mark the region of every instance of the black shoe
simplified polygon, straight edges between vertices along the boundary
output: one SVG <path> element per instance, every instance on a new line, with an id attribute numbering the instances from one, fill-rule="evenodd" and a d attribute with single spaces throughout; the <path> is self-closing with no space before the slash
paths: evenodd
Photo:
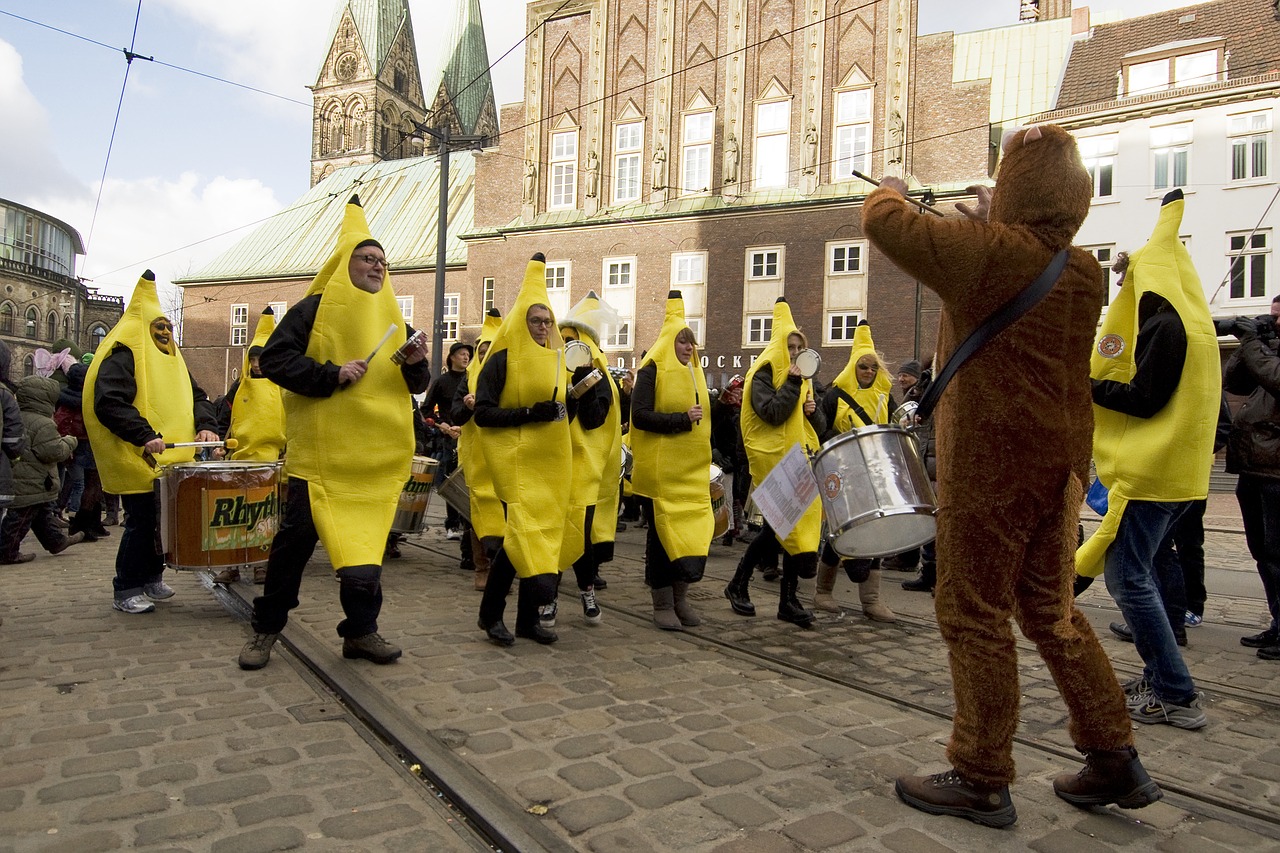
<path id="1" fill-rule="evenodd" d="M 1257 657 L 1264 660 L 1275 661 L 1280 660 L 1280 645 L 1259 648 L 1256 653 Z"/>
<path id="2" fill-rule="evenodd" d="M 558 634 L 554 631 L 548 628 L 543 627 L 540 623 L 536 623 L 531 627 L 526 628 L 518 626 L 515 633 L 516 637 L 534 640 L 541 644 L 548 645 L 554 643 L 558 640 Z"/>
<path id="3" fill-rule="evenodd" d="M 756 609 L 749 597 L 748 591 L 744 585 L 740 586 L 731 583 L 725 588 L 724 593 L 729 602 L 734 613 L 750 617 L 756 615 Z"/>
<path id="4" fill-rule="evenodd" d="M 619 533 L 624 532 L 627 528 L 627 523 L 622 521 L 618 521 L 616 525 L 616 532 Z"/>
<path id="5" fill-rule="evenodd" d="M 1109 626 L 1110 629 L 1115 636 L 1127 642 L 1133 642 L 1133 634 L 1131 629 L 1124 623 L 1111 622 Z M 1173 629 L 1176 644 L 1181 647 L 1189 646 L 1185 627 Z"/>
<path id="6" fill-rule="evenodd" d="M 734 540 L 734 536 L 732 530 L 722 536 L 720 544 L 727 547 L 732 545 Z"/>
<path id="7" fill-rule="evenodd" d="M 477 625 L 481 630 L 485 631 L 489 639 L 496 644 L 503 646 L 512 646 L 515 641 L 514 635 L 509 631 L 500 619 L 487 627 L 481 619 Z"/>
<path id="8" fill-rule="evenodd" d="M 934 588 L 934 584 L 929 582 L 922 573 L 915 578 L 901 583 L 901 587 L 905 590 L 909 591 L 932 592 Z"/>
<path id="9" fill-rule="evenodd" d="M 1268 628 L 1260 633 L 1239 638 L 1242 646 L 1253 648 L 1265 648 L 1280 645 L 1280 631 L 1273 628 Z"/>
<path id="10" fill-rule="evenodd" d="M 777 614 L 777 619 L 795 624 L 800 627 L 809 627 L 813 624 L 815 617 L 813 611 L 806 609 L 796 601 L 783 599 L 780 603 Z"/>
<path id="11" fill-rule="evenodd" d="M 772 567 L 764 568 L 761 573 L 762 579 L 766 581 L 776 581 L 781 575 L 781 571 L 775 566 Z"/>
<path id="12" fill-rule="evenodd" d="M 597 592 L 608 588 L 608 583 L 602 577 L 597 574 L 591 585 Z"/>

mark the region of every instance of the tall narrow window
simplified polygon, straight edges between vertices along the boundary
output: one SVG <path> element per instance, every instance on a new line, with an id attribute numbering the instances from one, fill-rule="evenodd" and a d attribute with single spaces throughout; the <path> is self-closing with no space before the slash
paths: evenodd
<path id="1" fill-rule="evenodd" d="M 1190 123 L 1175 124 L 1151 129 L 1153 177 L 1153 189 L 1158 190 L 1169 189 L 1186 186 L 1188 181 L 1189 159 L 1192 136 L 1192 127 Z"/>
<path id="2" fill-rule="evenodd" d="M 755 112 L 755 140 L 753 188 L 785 187 L 788 183 L 789 167 L 790 102 L 785 100 L 757 104 Z"/>
<path id="3" fill-rule="evenodd" d="M 397 301 L 402 317 L 406 323 L 412 324 L 414 311 L 414 298 L 411 294 L 410 296 L 398 296 Z"/>
<path id="4" fill-rule="evenodd" d="M 682 139 L 682 193 L 688 194 L 709 192 L 711 182 L 711 146 L 714 130 L 713 112 L 707 111 L 684 116 Z"/>
<path id="5" fill-rule="evenodd" d="M 686 323 L 695 334 L 699 347 L 705 344 L 707 262 L 707 252 L 686 252 L 672 254 L 671 287 L 681 292 L 685 305 Z"/>
<path id="6" fill-rule="evenodd" d="M 1229 299 L 1264 299 L 1268 294 L 1268 280 L 1270 247 L 1270 230 L 1262 230 L 1249 234 L 1228 234 L 1229 256 Z"/>
<path id="7" fill-rule="evenodd" d="M 643 122 L 637 121 L 616 125 L 614 142 L 613 195 L 615 204 L 623 204 L 639 200 L 641 194 L 643 134 Z"/>
<path id="8" fill-rule="evenodd" d="M 246 345 L 248 338 L 248 304 L 232 304 L 230 311 L 230 346 L 242 346 Z"/>
<path id="9" fill-rule="evenodd" d="M 488 314 L 495 306 L 495 278 L 486 276 L 483 280 L 483 313 Z"/>
<path id="10" fill-rule="evenodd" d="M 1268 152 L 1271 142 L 1271 115 L 1270 110 L 1231 116 L 1229 120 L 1229 131 L 1231 138 L 1231 179 L 1235 181 L 1265 178 L 1268 174 Z"/>
<path id="11" fill-rule="evenodd" d="M 565 316 L 569 307 L 571 276 L 571 270 L 569 262 L 547 262 L 545 269 L 545 275 L 550 305 L 554 317 L 559 318 Z"/>
<path id="12" fill-rule="evenodd" d="M 854 169 L 867 174 L 870 170 L 869 162 L 871 127 L 872 89 L 868 88 L 837 93 L 834 135 L 835 145 L 835 161 L 832 167 L 832 181 L 850 180 Z"/>
<path id="13" fill-rule="evenodd" d="M 1103 305 L 1109 305 L 1114 295 L 1115 283 L 1120 277 L 1111 269 L 1114 261 L 1114 245 L 1087 247 L 1086 250 L 1093 254 L 1102 268 L 1104 279 Z"/>
<path id="14" fill-rule="evenodd" d="M 444 298 L 444 303 L 442 317 L 443 324 L 442 335 L 443 340 L 451 341 L 458 340 L 460 295 L 456 293 L 445 293 Z"/>
<path id="15" fill-rule="evenodd" d="M 576 201 L 576 181 L 578 165 L 577 144 L 577 131 L 572 131 L 553 133 L 551 141 L 551 179 L 549 189 L 550 195 L 548 205 L 549 209 L 563 209 L 575 207 Z"/>
<path id="16" fill-rule="evenodd" d="M 618 312 L 618 322 L 600 331 L 603 349 L 625 350 L 632 348 L 634 341 L 633 331 L 635 298 L 635 257 L 623 258 L 604 258 L 602 273 L 602 300 Z"/>
<path id="17" fill-rule="evenodd" d="M 1092 179 L 1094 198 L 1107 198 L 1112 196 L 1113 192 L 1114 171 L 1118 146 L 1118 134 L 1113 133 L 1081 138 L 1077 142 L 1085 165 Z"/>

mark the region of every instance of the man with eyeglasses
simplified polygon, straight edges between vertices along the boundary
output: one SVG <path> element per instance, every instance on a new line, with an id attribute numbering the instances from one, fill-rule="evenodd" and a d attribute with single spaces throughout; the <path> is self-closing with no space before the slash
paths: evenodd
<path id="1" fill-rule="evenodd" d="M 388 281 L 383 247 L 370 237 L 359 199 L 353 197 L 347 208 L 337 247 L 318 273 L 306 296 L 287 312 L 263 349 L 259 362 L 265 376 L 284 388 L 289 485 L 283 520 L 271 548 L 262 595 L 254 600 L 252 625 L 255 635 L 242 649 L 238 663 L 246 671 L 264 667 L 298 597 L 303 571 L 318 541 L 322 541 L 340 584 L 339 598 L 345 617 L 337 626 L 345 657 L 389 665 L 401 656 L 401 650 L 377 633 L 382 600 L 381 565 L 392 518 L 411 465 L 415 445 L 409 394 L 425 391 L 430 379 L 424 344 L 406 345 L 415 332 L 404 321 Z M 397 364 L 388 356 L 404 345 L 404 364 Z M 358 453 L 352 442 L 352 429 L 360 430 Z"/>

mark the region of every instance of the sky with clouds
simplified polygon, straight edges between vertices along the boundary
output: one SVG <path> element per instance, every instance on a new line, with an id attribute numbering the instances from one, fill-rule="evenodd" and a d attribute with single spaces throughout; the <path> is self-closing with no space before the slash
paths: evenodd
<path id="1" fill-rule="evenodd" d="M 193 272 L 308 189 L 312 111 L 310 91 L 325 53 L 337 0 L 141 0 L 109 0 L 0 0 L 0 131 L 0 196 L 45 211 L 78 229 L 89 245 L 79 274 L 104 292 L 127 296 L 143 269 L 151 267 L 163 283 Z M 499 103 L 519 100 L 524 52 L 519 47 L 500 60 L 525 35 L 521 0 L 480 0 Z M 919 0 L 921 32 L 974 30 L 1016 23 L 1019 0 Z M 435 25 L 447 0 L 409 0 L 424 75 L 434 68 L 446 27 Z M 1174 0 L 1098 0 L 1092 8 L 1135 14 L 1187 5 Z M 125 48 L 139 56 L 127 63 Z"/>

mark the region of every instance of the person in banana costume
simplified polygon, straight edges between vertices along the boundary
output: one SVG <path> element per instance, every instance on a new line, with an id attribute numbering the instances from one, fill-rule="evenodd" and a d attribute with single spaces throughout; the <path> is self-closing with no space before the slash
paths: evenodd
<path id="1" fill-rule="evenodd" d="M 825 442 L 850 431 L 878 424 L 886 424 L 896 404 L 891 394 L 892 382 L 873 341 L 869 324 L 863 319 L 856 328 L 848 362 L 823 395 L 822 405 L 829 427 L 822 437 Z M 819 562 L 814 601 L 815 609 L 835 613 L 843 612 L 832 596 L 837 570 L 842 563 L 850 580 L 857 584 L 864 616 L 872 620 L 893 623 L 897 618 L 890 608 L 880 601 L 881 559 L 840 559 L 829 543 L 824 543 Z"/>
<path id="2" fill-rule="evenodd" d="M 608 369 L 608 363 L 600 347 L 601 330 L 618 322 L 618 314 L 592 290 L 579 303 L 572 307 L 559 326 L 566 343 L 576 340 L 588 347 L 592 367 L 602 374 L 597 382 L 578 397 L 579 413 L 570 426 L 573 454 L 573 484 L 568 522 L 575 535 L 583 539 L 583 554 L 572 564 L 587 625 L 601 624 L 602 614 L 595 597 L 595 585 L 600 563 L 612 560 L 618 510 L 621 443 L 619 391 Z M 604 408 L 604 421 L 592 429 L 587 425 L 596 419 L 588 416 L 584 410 L 587 406 Z"/>
<path id="3" fill-rule="evenodd" d="M 277 462 L 283 454 L 285 445 L 285 420 L 281 388 L 262 374 L 260 364 L 261 352 L 275 327 L 274 310 L 268 305 L 260 317 L 250 346 L 245 355 L 240 377 L 228 395 L 232 400 L 227 438 L 238 443 L 228 459 L 237 462 Z M 241 571 L 236 567 L 226 567 L 213 577 L 214 583 L 229 584 L 239 580 Z M 265 581 L 266 567 L 255 567 L 253 572 L 254 582 L 259 585 Z"/>
<path id="4" fill-rule="evenodd" d="M 289 462 L 285 514 L 271 548 L 263 594 L 254 599 L 252 625 L 256 635 L 242 649 L 238 664 L 246 670 L 264 667 L 298 597 L 303 571 L 318 541 L 322 541 L 339 581 L 339 596 L 345 617 L 337 626 L 345 658 L 363 658 L 382 665 L 395 661 L 402 652 L 377 633 L 382 600 L 381 564 L 389 530 L 404 482 L 408 479 L 415 446 L 408 395 L 425 391 L 430 379 L 425 342 L 408 343 L 414 331 L 405 323 L 390 285 L 384 247 L 371 237 L 360 199 L 353 197 L 346 206 L 335 250 L 322 266 L 303 299 L 287 312 L 268 340 L 259 361 L 264 375 L 283 388 Z M 395 349 L 406 347 L 404 364 L 396 365 L 389 356 Z M 359 447 L 354 447 L 353 428 L 360 431 Z"/>
<path id="5" fill-rule="evenodd" d="M 98 347 L 99 356 L 90 364 L 84 391 L 93 404 L 83 406 L 83 415 L 104 490 L 120 496 L 126 517 L 116 560 L 113 608 L 131 614 L 153 612 L 155 600 L 171 598 L 175 592 L 163 581 L 164 560 L 156 548 L 158 515 L 152 488 L 164 465 L 193 461 L 196 450 L 190 447 L 166 447 L 166 443 L 218 440 L 214 407 L 191 376 L 173 334 L 173 327 L 160 306 L 153 271 L 144 271 L 120 320 Z"/>
<path id="6" fill-rule="evenodd" d="M 814 398 L 811 380 L 803 378 L 795 362 L 796 356 L 807 347 L 807 340 L 794 321 L 789 304 L 782 296 L 774 304 L 771 340 L 746 374 L 747 395 L 741 410 L 742 437 L 756 489 L 791 448 L 798 444 L 808 454 L 816 453 L 820 447 L 818 436 L 826 431 L 826 417 Z M 777 618 L 806 628 L 814 622 L 814 613 L 801 605 L 796 595 L 799 579 L 816 576 L 822 517 L 821 503 L 816 496 L 798 523 L 784 539 L 777 536 L 768 522 L 748 547 L 725 593 L 735 613 L 754 616 L 755 609 L 749 598 L 748 585 L 756 565 L 771 565 L 780 547 L 783 554 L 783 569 Z"/>
<path id="7" fill-rule="evenodd" d="M 1093 451 L 1099 481 L 1108 489 L 1108 509 L 1097 531 L 1076 553 L 1076 571 L 1087 578 L 1105 570 L 1107 588 L 1120 608 L 1145 666 L 1142 678 L 1129 688 L 1131 717 L 1141 723 L 1165 723 L 1194 730 L 1206 724 L 1197 689 L 1180 652 L 1155 577 L 1160 552 L 1169 550 L 1176 526 L 1193 502 L 1207 498 L 1221 390 L 1219 349 L 1203 287 L 1178 233 L 1185 204 L 1181 189 L 1165 195 L 1152 237 L 1142 248 L 1130 254 L 1121 289 L 1109 307 L 1091 361 L 1095 425 Z M 1181 586 L 1182 574 L 1175 568 L 1165 579 Z"/>
<path id="8" fill-rule="evenodd" d="M 476 385 L 474 419 L 480 430 L 479 446 L 487 468 L 493 473 L 495 491 L 506 512 L 501 541 L 482 539 L 492 553 L 490 573 L 480 607 L 479 626 L 498 645 L 511 645 L 518 636 L 546 644 L 556 642 L 558 635 L 539 620 L 539 609 L 554 605 L 558 574 L 582 554 L 582 539 L 573 537 L 568 520 L 572 476 L 571 419 L 577 415 L 578 401 L 568 394 L 571 376 L 565 369 L 562 339 L 549 306 L 545 276 L 545 257 L 539 253 L 530 260 L 517 298 L 490 347 Z M 515 578 L 520 577 L 515 636 L 502 623 L 506 597 Z M 590 370 L 584 366 L 571 379 L 576 383 Z"/>
<path id="9" fill-rule="evenodd" d="M 987 826 L 1009 826 L 1018 819 L 1008 788 L 1014 778 L 1013 739 L 1019 720 L 1018 656 L 1011 619 L 1036 646 L 1058 686 L 1069 713 L 1069 736 L 1087 759 L 1083 772 L 1060 775 L 1052 782 L 1056 795 L 1074 805 L 1146 806 L 1162 795 L 1138 760 L 1123 693 L 1106 654 L 1084 615 L 1073 605 L 1071 588 L 1077 521 L 1088 471 L 1093 420 L 1088 361 L 1104 296 L 1102 271 L 1093 255 L 1070 244 L 1091 209 L 1092 185 L 1073 136 L 1061 127 L 1046 125 L 1007 132 L 995 188 L 973 187 L 977 207 L 959 206 L 962 217 L 921 216 L 904 199 L 906 183 L 889 176 L 867 198 L 862 211 L 862 231 L 890 261 L 941 297 L 938 356 L 944 364 L 971 332 L 1035 281 L 1060 252 L 1067 264 L 1042 299 L 965 361 L 954 374 L 935 410 L 938 485 L 936 614 L 950 659 L 956 708 L 947 756 L 953 769 L 931 776 L 900 776 L 894 790 L 905 803 L 927 813 L 961 816 Z"/>
<path id="10" fill-rule="evenodd" d="M 478 449 L 479 431 L 473 419 L 476 385 L 483 362 L 502 323 L 501 314 L 495 309 L 490 309 L 485 318 L 475 347 L 475 358 L 468 362 L 465 381 L 459 384 L 451 409 L 451 422 L 460 428 L 458 448 L 459 463 L 469 490 L 470 520 L 465 535 L 470 536 L 472 560 L 474 565 L 474 589 L 482 591 L 486 588 L 490 567 L 490 558 L 482 539 L 487 537 L 492 541 L 501 539 L 504 522 L 502 507 L 494 489 L 493 479 L 485 465 L 483 455 Z"/>
<path id="11" fill-rule="evenodd" d="M 686 599 L 689 585 L 702 579 L 714 529 L 714 519 L 710 499 L 711 434 L 709 417 L 705 417 L 703 403 L 709 401 L 705 377 L 697 354 L 696 337 L 686 324 L 682 295 L 673 289 L 668 295 L 663 325 L 637 371 L 633 392 L 630 435 L 634 456 L 632 488 L 642 498 L 641 507 L 648 525 L 645 558 L 645 582 L 650 586 L 655 625 L 665 630 L 680 630 L 701 624 L 701 619 Z"/>

